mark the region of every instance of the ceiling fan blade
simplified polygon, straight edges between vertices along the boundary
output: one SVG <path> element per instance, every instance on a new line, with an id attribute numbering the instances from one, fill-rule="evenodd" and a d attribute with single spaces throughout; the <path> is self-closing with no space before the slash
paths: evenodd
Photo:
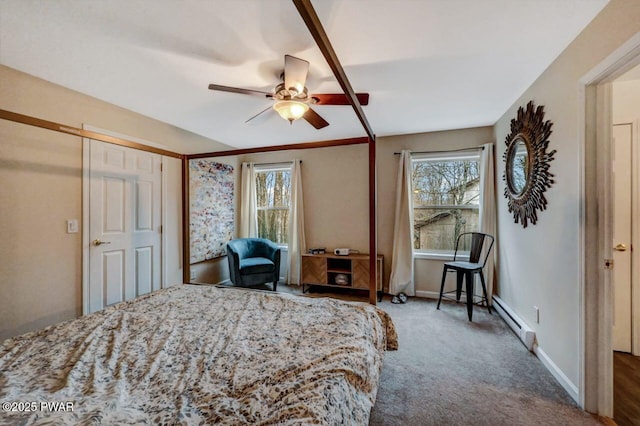
<path id="1" fill-rule="evenodd" d="M 273 108 L 270 106 L 268 107 L 256 114 L 245 121 L 245 123 L 247 123 L 264 113 Z"/>
<path id="2" fill-rule="evenodd" d="M 348 97 L 344 94 L 314 94 L 310 96 L 315 99 L 317 105 L 349 105 Z M 369 93 L 356 93 L 356 96 L 361 105 L 364 106 L 368 105 L 369 97 Z"/>
<path id="3" fill-rule="evenodd" d="M 298 93 L 302 93 L 304 89 L 309 68 L 309 62 L 305 60 L 289 55 L 285 55 L 284 80 L 286 90 L 287 89 L 294 88 Z"/>
<path id="4" fill-rule="evenodd" d="M 321 129 L 329 125 L 329 123 L 312 109 L 310 107 L 303 116 L 304 119 L 317 129 Z"/>
<path id="5" fill-rule="evenodd" d="M 273 97 L 272 93 L 265 92 L 256 90 L 239 88 L 232 87 L 213 84 L 209 84 L 208 88 L 211 90 L 222 91 L 249 95 L 258 96 L 269 98 Z"/>

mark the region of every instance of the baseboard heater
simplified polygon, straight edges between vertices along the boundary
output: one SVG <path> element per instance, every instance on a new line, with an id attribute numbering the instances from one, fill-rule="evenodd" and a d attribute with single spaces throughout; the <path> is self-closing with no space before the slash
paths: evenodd
<path id="1" fill-rule="evenodd" d="M 512 329 L 527 348 L 528 350 L 533 352 L 533 348 L 535 340 L 535 332 L 510 309 L 508 305 L 497 296 L 492 297 L 493 302 L 492 306 Z"/>

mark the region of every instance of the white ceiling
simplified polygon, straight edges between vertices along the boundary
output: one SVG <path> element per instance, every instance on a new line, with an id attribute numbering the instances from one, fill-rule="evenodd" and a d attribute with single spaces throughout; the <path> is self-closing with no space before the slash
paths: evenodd
<path id="1" fill-rule="evenodd" d="M 307 86 L 311 93 L 338 93 L 342 92 L 291 0 L 82 0 L 0 0 L 0 63 L 75 90 L 238 148 L 345 138 L 365 135 L 350 106 L 314 106 L 315 110 L 332 124 L 319 131 L 302 120 L 291 125 L 272 111 L 245 125 L 245 120 L 270 105 L 269 100 L 238 94 L 208 91 L 208 83 L 269 91 L 279 82 L 285 53 L 311 61 Z M 363 109 L 377 136 L 383 136 L 492 125 L 598 13 L 608 0 L 314 0 L 313 4 L 355 91 L 370 93 L 370 104 Z"/>

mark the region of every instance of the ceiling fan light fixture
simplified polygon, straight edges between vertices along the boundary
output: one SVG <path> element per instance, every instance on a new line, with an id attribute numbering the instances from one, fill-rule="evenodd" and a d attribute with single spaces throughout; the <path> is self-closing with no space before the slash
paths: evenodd
<path id="1" fill-rule="evenodd" d="M 309 110 L 309 106 L 303 102 L 288 100 L 283 100 L 274 104 L 273 108 L 274 108 L 283 119 L 287 120 L 291 123 L 296 120 L 304 116 L 305 113 Z"/>

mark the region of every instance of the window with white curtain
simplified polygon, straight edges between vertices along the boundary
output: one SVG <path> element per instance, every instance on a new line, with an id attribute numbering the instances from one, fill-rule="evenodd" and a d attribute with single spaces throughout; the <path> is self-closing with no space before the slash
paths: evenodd
<path id="1" fill-rule="evenodd" d="M 461 153 L 451 152 L 416 155 L 412 156 L 412 178 L 414 230 L 414 249 L 416 253 L 435 254 L 453 254 L 456 240 L 461 233 L 478 231 L 481 196 L 480 179 L 480 157 L 478 153 Z M 458 250 L 469 250 L 466 246 Z"/>
<path id="2" fill-rule="evenodd" d="M 258 237 L 266 238 L 280 245 L 284 246 L 288 245 L 288 235 L 289 213 L 291 197 L 291 163 L 286 164 L 268 165 L 255 165 L 256 192 L 257 210 Z"/>

